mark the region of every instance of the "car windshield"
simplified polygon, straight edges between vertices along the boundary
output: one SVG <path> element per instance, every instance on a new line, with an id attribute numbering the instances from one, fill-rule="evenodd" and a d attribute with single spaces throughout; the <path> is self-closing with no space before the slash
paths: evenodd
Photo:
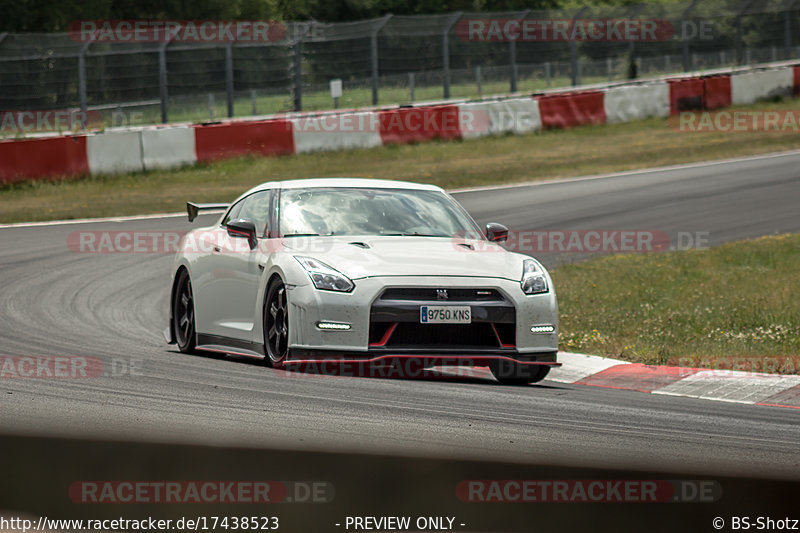
<path id="1" fill-rule="evenodd" d="M 476 227 L 462 209 L 445 194 L 437 191 L 402 189 L 331 188 L 310 188 L 306 189 L 286 189 L 281 192 L 280 213 L 280 226 L 283 236 L 376 235 L 391 235 L 449 237 L 477 232 Z"/>

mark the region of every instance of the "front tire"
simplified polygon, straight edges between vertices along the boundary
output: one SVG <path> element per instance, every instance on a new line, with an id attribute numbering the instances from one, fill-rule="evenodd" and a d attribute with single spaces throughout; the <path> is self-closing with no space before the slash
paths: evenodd
<path id="1" fill-rule="evenodd" d="M 173 294 L 172 309 L 173 330 L 176 343 L 180 351 L 184 353 L 193 353 L 196 346 L 196 334 L 194 303 L 191 281 L 188 271 L 181 268 L 175 283 L 175 289 Z"/>
<path id="2" fill-rule="evenodd" d="M 289 330 L 287 290 L 284 283 L 278 278 L 270 284 L 265 301 L 263 325 L 266 361 L 270 366 L 278 368 L 283 366 L 288 356 L 288 334 Z"/>
<path id="3" fill-rule="evenodd" d="M 495 378 L 501 383 L 505 385 L 525 385 L 542 381 L 549 373 L 550 367 L 546 365 L 525 365 L 506 360 L 494 360 L 490 362 L 490 369 Z"/>

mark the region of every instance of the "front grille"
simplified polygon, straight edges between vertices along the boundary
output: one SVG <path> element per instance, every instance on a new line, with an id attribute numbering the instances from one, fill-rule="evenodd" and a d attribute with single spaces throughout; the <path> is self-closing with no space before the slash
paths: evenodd
<path id="1" fill-rule="evenodd" d="M 478 347 L 499 348 L 500 345 L 490 323 L 458 324 L 422 324 L 405 322 L 397 324 L 384 346 L 389 347 L 443 347 L 452 348 L 465 347 L 474 348 Z M 386 323 L 375 323 L 371 328 L 370 341 L 377 342 L 392 325 Z"/>
<path id="2" fill-rule="evenodd" d="M 409 301 L 426 301 L 433 302 L 437 301 L 460 302 L 473 302 L 504 301 L 505 299 L 496 289 L 475 289 L 459 288 L 455 289 L 443 288 L 447 293 L 447 299 L 438 298 L 440 289 L 434 288 L 388 288 L 384 292 L 379 299 L 384 300 Z"/>
<path id="3" fill-rule="evenodd" d="M 387 288 L 373 304 L 370 312 L 369 347 L 376 350 L 389 349 L 408 350 L 439 349 L 443 350 L 462 349 L 484 350 L 514 349 L 516 344 L 516 315 L 514 306 L 499 290 L 488 288 L 468 288 L 426 287 L 402 288 Z M 425 305 L 454 305 L 470 305 L 472 312 L 472 324 L 420 324 L 420 306 Z M 441 298 L 445 290 L 447 298 Z"/>
<path id="4" fill-rule="evenodd" d="M 469 324 L 424 324 L 409 322 L 392 323 L 388 322 L 374 322 L 370 324 L 369 342 L 372 347 L 407 348 L 435 347 L 444 348 L 513 348 L 515 344 L 515 324 L 497 324 L 486 322 L 481 322 Z"/>

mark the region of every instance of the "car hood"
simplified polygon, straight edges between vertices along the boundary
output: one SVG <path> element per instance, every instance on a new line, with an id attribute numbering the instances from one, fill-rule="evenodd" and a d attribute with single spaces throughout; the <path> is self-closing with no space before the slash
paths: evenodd
<path id="1" fill-rule="evenodd" d="M 283 251 L 292 255 L 313 257 L 329 265 L 352 279 L 386 276 L 455 276 L 490 277 L 517 280 L 521 278 L 523 256 L 508 251 L 496 244 L 485 241 L 452 238 L 402 236 L 352 236 L 348 237 L 300 237 L 286 238 L 283 243 Z"/>

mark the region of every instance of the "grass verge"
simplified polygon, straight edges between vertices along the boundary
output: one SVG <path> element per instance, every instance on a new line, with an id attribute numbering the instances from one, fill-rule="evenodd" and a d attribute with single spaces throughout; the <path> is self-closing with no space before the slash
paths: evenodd
<path id="1" fill-rule="evenodd" d="M 800 135 L 782 132 L 714 133 L 686 133 L 670 129 L 662 118 L 632 123 L 582 127 L 569 130 L 551 130 L 530 135 L 496 137 L 462 141 L 426 143 L 280 157 L 246 157 L 169 171 L 158 171 L 110 176 L 96 176 L 58 181 L 37 181 L 0 188 L 0 222 L 12 222 L 142 214 L 182 210 L 185 201 L 230 201 L 251 186 L 270 180 L 337 176 L 391 178 L 432 183 L 452 188 L 577 176 L 800 149 Z M 797 99 L 736 108 L 751 110 L 795 110 L 799 104 Z"/>
<path id="2" fill-rule="evenodd" d="M 800 235 L 780 235 L 731 243 L 710 249 L 648 254 L 615 255 L 555 269 L 552 274 L 559 299 L 560 313 L 560 341 L 562 350 L 598 354 L 642 363 L 800 374 L 800 304 L 795 289 L 800 283 Z"/>

